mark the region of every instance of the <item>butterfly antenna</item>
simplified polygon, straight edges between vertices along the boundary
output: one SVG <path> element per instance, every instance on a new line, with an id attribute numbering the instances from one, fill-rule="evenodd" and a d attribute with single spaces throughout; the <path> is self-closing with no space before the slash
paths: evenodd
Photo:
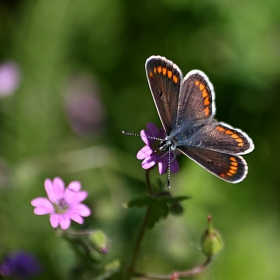
<path id="1" fill-rule="evenodd" d="M 134 133 L 123 131 L 122 130 L 122 134 L 130 136 L 135 136 L 140 137 L 140 134 Z"/>
<path id="2" fill-rule="evenodd" d="M 170 188 L 170 178 L 171 174 L 170 176 L 171 170 L 171 147 L 169 147 L 168 152 L 168 163 L 167 178 L 167 186 L 169 190 Z"/>
<path id="3" fill-rule="evenodd" d="M 130 136 L 145 137 L 149 139 L 157 140 L 162 141 L 163 139 L 151 136 L 142 135 L 137 133 L 133 133 L 124 131 L 122 131 L 122 134 Z"/>

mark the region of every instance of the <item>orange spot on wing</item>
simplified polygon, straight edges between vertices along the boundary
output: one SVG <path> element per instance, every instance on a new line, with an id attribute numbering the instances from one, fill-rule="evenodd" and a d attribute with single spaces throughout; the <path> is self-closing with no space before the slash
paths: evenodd
<path id="1" fill-rule="evenodd" d="M 230 157 L 230 160 L 236 162 L 236 158 L 234 157 Z"/>
<path id="2" fill-rule="evenodd" d="M 178 77 L 175 75 L 173 75 L 173 79 L 174 83 L 178 84 L 176 83 L 178 83 Z"/>
<path id="3" fill-rule="evenodd" d="M 200 82 L 199 88 L 202 92 L 205 88 L 205 86 L 201 83 Z"/>
<path id="4" fill-rule="evenodd" d="M 196 87 L 197 85 L 198 87 L 200 83 L 197 79 L 195 82 Z"/>
<path id="5" fill-rule="evenodd" d="M 224 132 L 226 129 L 225 128 L 221 126 L 217 126 L 216 129 L 217 130 L 221 132 Z"/>
<path id="6" fill-rule="evenodd" d="M 234 131 L 229 130 L 225 130 L 227 131 L 225 133 L 229 135 L 234 133 L 232 132 Z"/>
<path id="7" fill-rule="evenodd" d="M 158 73 L 161 73 L 162 69 L 161 65 L 160 67 L 159 65 L 157 68 Z"/>
<path id="8" fill-rule="evenodd" d="M 233 174 L 229 172 L 225 173 L 229 176 L 232 176 Z"/>
<path id="9" fill-rule="evenodd" d="M 166 68 L 162 68 L 163 75 L 165 76 L 167 72 L 167 69 Z"/>
<path id="10" fill-rule="evenodd" d="M 238 135 L 234 133 L 234 134 L 231 135 L 231 137 L 236 139 L 237 137 L 238 139 Z"/>
<path id="11" fill-rule="evenodd" d="M 238 166 L 238 163 L 236 162 L 231 162 L 232 167 L 230 168 Z"/>
<path id="12" fill-rule="evenodd" d="M 170 70 L 167 71 L 168 78 L 171 78 L 172 76 L 172 71 Z"/>
<path id="13" fill-rule="evenodd" d="M 237 170 L 234 170 L 230 169 L 229 172 L 229 173 L 234 174 L 238 173 L 235 171 Z"/>
<path id="14" fill-rule="evenodd" d="M 208 96 L 209 95 L 207 91 L 206 90 L 206 89 L 202 91 L 202 97 L 204 98 Z"/>
<path id="15" fill-rule="evenodd" d="M 152 79 L 153 75 L 153 72 L 151 71 L 150 70 L 149 75 Z"/>
<path id="16" fill-rule="evenodd" d="M 157 71 L 156 67 L 153 67 L 155 68 L 153 69 L 155 74 Z"/>
<path id="17" fill-rule="evenodd" d="M 223 178 L 225 178 L 227 176 L 223 173 L 222 173 L 219 175 Z"/>
<path id="18" fill-rule="evenodd" d="M 207 107 L 203 110 L 204 112 L 206 117 L 208 117 L 210 115 L 210 111 L 209 107 Z"/>
<path id="19" fill-rule="evenodd" d="M 243 139 L 239 137 L 240 138 L 235 139 L 236 142 L 238 142 L 238 146 L 243 146 L 244 144 L 244 143 Z"/>
<path id="20" fill-rule="evenodd" d="M 206 106 L 211 104 L 210 103 L 209 97 L 207 97 L 204 99 L 204 103 L 202 103 Z"/>
<path id="21" fill-rule="evenodd" d="M 229 168 L 236 171 L 238 168 L 236 166 L 232 166 Z"/>

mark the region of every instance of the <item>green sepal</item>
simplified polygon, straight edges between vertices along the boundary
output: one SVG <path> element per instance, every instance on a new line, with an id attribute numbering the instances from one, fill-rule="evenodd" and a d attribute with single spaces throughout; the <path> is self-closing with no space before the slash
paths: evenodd
<path id="1" fill-rule="evenodd" d="M 95 230 L 97 231 L 93 231 L 88 237 L 88 238 L 90 242 L 91 247 L 95 250 L 100 253 L 106 254 L 108 251 L 109 243 L 108 239 L 104 233 L 100 230 Z"/>
<path id="2" fill-rule="evenodd" d="M 223 248 L 223 241 L 220 234 L 214 229 L 213 230 L 212 221 L 211 215 L 207 217 L 208 221 L 208 229 L 206 229 L 201 239 L 202 251 L 204 255 L 211 258 L 215 256 L 221 252 Z"/>
<path id="3" fill-rule="evenodd" d="M 113 276 L 121 271 L 122 266 L 121 262 L 117 259 L 112 261 L 105 266 L 104 271 L 97 279 L 98 280 L 112 279 L 112 275 Z"/>

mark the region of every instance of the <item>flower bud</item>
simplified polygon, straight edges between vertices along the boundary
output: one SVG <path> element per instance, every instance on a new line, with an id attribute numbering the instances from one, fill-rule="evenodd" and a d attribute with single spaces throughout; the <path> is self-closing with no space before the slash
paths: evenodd
<path id="1" fill-rule="evenodd" d="M 105 266 L 105 268 L 104 268 L 106 272 L 114 271 L 118 271 L 119 270 L 121 266 L 121 262 L 120 261 L 116 259 L 117 260 L 114 260 Z"/>
<path id="2" fill-rule="evenodd" d="M 90 246 L 91 245 L 93 249 L 100 253 L 106 254 L 107 253 L 109 249 L 108 247 L 109 247 L 108 243 L 109 243 L 108 239 L 105 234 L 101 231 L 99 230 L 97 230 L 93 232 L 89 235 Z"/>
<path id="3" fill-rule="evenodd" d="M 217 231 L 213 229 L 212 224 L 212 217 L 210 216 L 207 217 L 208 223 L 208 228 L 204 233 L 201 240 L 202 250 L 203 254 L 208 257 L 213 257 L 220 253 L 223 247 L 223 243 L 220 235 Z"/>

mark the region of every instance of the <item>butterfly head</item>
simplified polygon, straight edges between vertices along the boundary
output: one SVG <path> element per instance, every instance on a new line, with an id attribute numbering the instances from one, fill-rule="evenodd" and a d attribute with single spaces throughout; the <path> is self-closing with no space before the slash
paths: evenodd
<path id="1" fill-rule="evenodd" d="M 166 138 L 160 141 L 158 148 L 160 152 L 171 151 L 169 150 L 174 151 L 176 150 L 176 145 L 172 140 L 170 136 L 166 136 Z"/>

